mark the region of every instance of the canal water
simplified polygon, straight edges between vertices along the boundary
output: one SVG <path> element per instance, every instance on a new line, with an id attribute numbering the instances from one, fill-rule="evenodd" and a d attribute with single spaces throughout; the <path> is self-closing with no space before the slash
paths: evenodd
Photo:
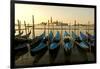
<path id="1" fill-rule="evenodd" d="M 49 27 L 47 25 L 46 26 L 43 25 L 41 26 L 41 25 L 35 25 L 35 36 L 38 36 L 41 35 L 44 32 L 44 28 L 46 28 L 45 32 L 47 37 L 48 36 L 48 28 L 49 28 L 49 33 L 51 30 L 53 33 L 55 35 L 58 30 L 61 33 L 62 32 L 62 35 L 64 31 L 67 31 L 71 35 L 73 30 L 78 35 L 80 34 L 80 31 L 86 34 L 86 32 L 89 32 L 89 33 L 94 35 L 94 25 L 90 25 L 90 26 L 73 26 L 72 24 L 71 26 L 62 26 L 62 27 L 61 26 L 56 26 L 57 25 L 53 26 L 53 25 L 49 25 Z M 31 39 L 33 35 L 32 35 L 32 27 L 29 28 L 29 31 L 31 31 L 31 35 L 30 36 Z M 21 29 L 24 29 L 25 28 L 24 25 L 21 25 Z M 18 34 L 18 30 L 16 31 L 15 35 Z M 15 26 L 15 29 L 18 29 L 18 26 Z M 23 30 L 24 33 L 22 34 L 25 35 L 26 33 L 25 33 L 25 30 Z M 28 30 L 27 30 L 28 33 Z M 31 25 L 32 26 L 32 25 Z"/>

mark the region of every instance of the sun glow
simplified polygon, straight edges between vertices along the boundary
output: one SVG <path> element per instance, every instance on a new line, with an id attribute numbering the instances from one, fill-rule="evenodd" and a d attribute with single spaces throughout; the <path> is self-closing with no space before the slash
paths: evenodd
<path id="1" fill-rule="evenodd" d="M 32 15 L 34 16 L 35 24 L 38 24 L 42 22 L 46 22 L 51 19 L 49 18 L 52 17 L 54 22 L 55 21 L 57 21 L 55 20 L 61 21 L 65 23 L 73 23 L 75 19 L 78 23 L 84 24 L 88 23 L 89 20 L 93 25 L 94 21 L 94 9 L 92 8 L 84 8 L 70 7 L 65 7 L 53 6 L 49 6 L 45 5 L 47 6 L 43 5 L 34 5 L 30 4 L 32 5 L 28 4 L 15 4 L 15 22 L 16 24 L 18 19 L 21 20 L 22 25 L 23 24 L 25 19 L 26 23 L 27 23 L 31 24 L 32 22 Z"/>

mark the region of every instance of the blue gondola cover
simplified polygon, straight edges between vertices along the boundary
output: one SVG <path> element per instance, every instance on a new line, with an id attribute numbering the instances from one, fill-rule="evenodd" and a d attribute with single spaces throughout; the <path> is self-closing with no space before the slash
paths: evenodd
<path id="1" fill-rule="evenodd" d="M 63 40 L 65 36 L 69 36 L 69 34 L 65 31 L 63 34 Z"/>
<path id="2" fill-rule="evenodd" d="M 53 40 L 53 35 L 52 31 L 50 31 L 49 36 L 50 41 L 52 42 Z"/>
<path id="3" fill-rule="evenodd" d="M 64 44 L 64 47 L 68 49 L 71 49 L 72 47 L 72 43 L 70 42 L 68 42 Z"/>
<path id="4" fill-rule="evenodd" d="M 55 36 L 55 40 L 59 41 L 60 39 L 60 34 L 58 30 Z"/>
<path id="5" fill-rule="evenodd" d="M 57 43 L 53 43 L 50 45 L 50 49 L 54 49 L 57 48 Z"/>
<path id="6" fill-rule="evenodd" d="M 77 36 L 72 30 L 72 37 L 73 39 L 77 39 L 78 38 L 78 34 Z"/>
<path id="7" fill-rule="evenodd" d="M 38 51 L 46 47 L 45 43 L 41 42 L 38 46 L 32 49 L 31 51 L 34 52 Z"/>
<path id="8" fill-rule="evenodd" d="M 87 39 L 88 37 L 84 34 L 81 32 L 80 33 L 80 39 L 83 40 Z"/>
<path id="9" fill-rule="evenodd" d="M 83 42 L 80 42 L 79 45 L 81 48 L 90 48 L 87 46 L 88 45 Z"/>

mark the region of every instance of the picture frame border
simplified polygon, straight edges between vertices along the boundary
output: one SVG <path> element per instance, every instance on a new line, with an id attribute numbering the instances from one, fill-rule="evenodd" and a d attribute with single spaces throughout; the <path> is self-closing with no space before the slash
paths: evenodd
<path id="1" fill-rule="evenodd" d="M 95 60 L 94 58 L 95 61 L 91 62 L 93 61 L 88 62 L 84 62 L 80 63 L 82 62 L 78 63 L 64 64 L 53 64 L 49 65 L 51 64 L 47 65 L 40 65 L 30 66 L 32 65 L 28 66 L 23 66 L 15 67 L 14 63 L 15 65 L 15 63 L 14 59 L 15 61 L 14 57 L 15 59 L 14 52 L 14 46 L 13 48 L 14 44 L 14 38 L 15 38 L 14 34 L 15 30 L 14 31 L 15 27 L 14 29 L 15 25 L 14 22 L 15 24 L 15 3 L 22 4 L 30 4 L 39 5 L 43 5 L 48 6 L 46 5 L 51 6 L 58 6 L 62 7 L 60 6 L 65 7 L 74 7 L 89 8 L 94 8 L 94 30 L 95 34 L 94 32 L 95 38 L 95 45 L 96 47 L 97 48 L 96 41 L 97 43 L 96 39 L 97 41 L 96 37 L 97 39 L 96 35 L 97 37 L 96 31 L 97 33 L 96 28 L 97 27 L 96 24 L 97 20 L 96 22 L 96 14 L 97 16 L 96 11 L 97 10 L 96 5 L 90 5 L 76 4 L 72 4 L 62 3 L 58 3 L 44 2 L 29 1 L 15 1 L 11 0 L 10 3 L 10 24 L 11 22 L 10 27 L 10 33 L 11 31 L 10 36 L 10 67 L 13 68 L 21 68 L 36 67 L 41 67 L 56 66 L 60 66 L 64 65 L 62 66 L 67 65 L 74 65 L 87 64 L 91 64 L 89 63 L 93 64 L 96 63 L 97 59 L 96 61 L 97 57 L 96 56 L 97 52 L 96 54 L 97 49 L 96 48 L 95 50 L 95 58 L 94 56 Z"/>

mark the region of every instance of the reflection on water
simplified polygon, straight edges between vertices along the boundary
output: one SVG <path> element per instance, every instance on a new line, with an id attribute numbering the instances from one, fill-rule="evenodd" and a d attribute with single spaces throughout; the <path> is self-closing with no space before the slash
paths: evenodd
<path id="1" fill-rule="evenodd" d="M 90 33 L 90 34 L 94 34 L 94 26 L 92 25 L 93 26 L 89 25 L 91 26 L 62 26 L 62 28 L 61 30 L 61 26 L 54 26 L 54 29 L 53 26 L 49 26 L 49 31 L 48 30 L 48 26 L 45 26 L 46 30 L 45 29 L 46 33 L 46 37 L 48 34 L 48 32 L 52 31 L 53 31 L 54 36 L 58 30 L 61 34 L 62 31 L 62 34 L 65 30 L 66 31 L 70 34 L 72 34 L 72 31 L 75 31 L 77 35 L 79 35 L 81 30 L 83 33 L 86 33 L 86 31 Z M 35 28 L 35 35 L 38 36 L 44 32 L 44 26 L 36 25 Z M 31 28 L 30 26 L 29 31 L 31 30 L 31 34 L 30 37 L 31 39 L 33 35 L 32 34 L 32 26 Z M 24 26 L 22 24 L 21 29 L 24 29 Z M 15 26 L 15 29 L 18 29 L 18 27 L 19 26 Z M 17 30 L 15 34 L 15 35 L 18 34 L 18 30 Z M 24 31 L 23 35 L 25 35 L 25 33 L 26 35 L 25 30 L 22 31 Z M 28 30 L 27 31 L 28 33 Z"/>

